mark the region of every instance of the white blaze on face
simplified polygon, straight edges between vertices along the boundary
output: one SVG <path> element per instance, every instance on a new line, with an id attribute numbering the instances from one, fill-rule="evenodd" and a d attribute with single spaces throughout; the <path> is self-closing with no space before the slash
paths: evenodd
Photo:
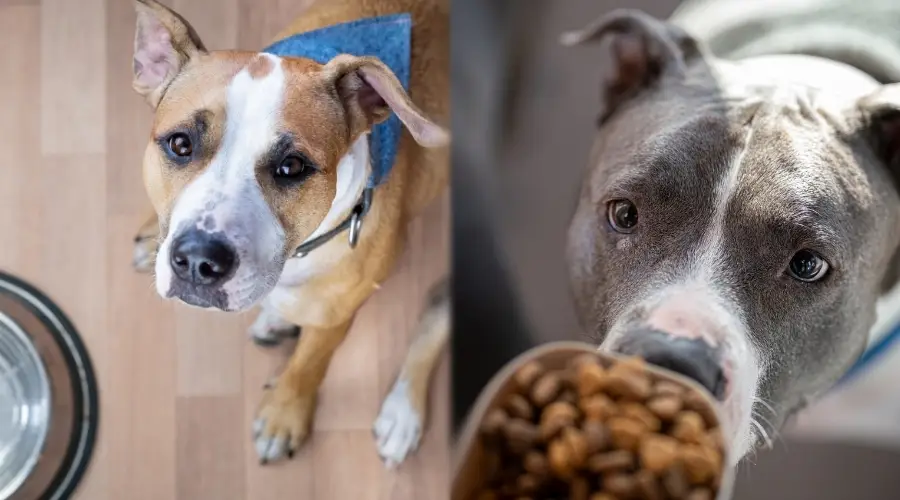
<path id="1" fill-rule="evenodd" d="M 171 287 L 172 273 L 169 262 L 170 243 L 182 231 L 193 228 L 222 235 L 237 251 L 239 264 L 234 276 L 221 287 L 229 297 L 229 309 L 246 308 L 275 283 L 283 263 L 284 230 L 266 202 L 256 178 L 256 166 L 261 157 L 266 154 L 278 138 L 278 122 L 282 112 L 285 78 L 280 58 L 267 54 L 258 54 L 271 62 L 271 70 L 255 79 L 246 68 L 234 77 L 227 90 L 226 123 L 219 149 L 204 172 L 185 187 L 175 202 L 169 226 L 170 232 L 162 244 L 156 265 L 157 291 L 165 297 Z"/>

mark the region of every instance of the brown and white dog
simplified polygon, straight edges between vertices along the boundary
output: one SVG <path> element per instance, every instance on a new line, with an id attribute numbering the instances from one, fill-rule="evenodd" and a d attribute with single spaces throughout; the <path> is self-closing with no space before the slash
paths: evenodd
<path id="1" fill-rule="evenodd" d="M 135 268 L 148 270 L 152 266 L 159 295 L 202 307 L 239 312 L 261 304 L 261 311 L 250 331 L 260 341 L 276 341 L 286 332 L 303 327 L 296 349 L 276 383 L 264 394 L 254 427 L 255 446 L 262 462 L 291 456 L 308 436 L 315 413 L 317 393 L 332 356 L 346 335 L 356 311 L 387 276 L 401 251 L 407 222 L 444 189 L 448 174 L 448 134 L 440 124 L 448 120 L 448 6 L 446 0 L 337 0 L 316 2 L 277 38 L 358 19 L 408 12 L 413 22 L 409 95 L 389 67 L 375 58 L 341 54 L 323 65 L 311 60 L 255 52 L 206 50 L 196 33 L 182 17 L 154 0 L 134 0 L 137 12 L 133 87 L 156 110 L 151 135 L 143 160 L 143 179 L 155 212 L 136 237 Z M 405 362 L 374 426 L 379 452 L 388 465 L 398 464 L 417 447 L 425 418 L 428 380 L 449 334 L 449 306 L 446 291 L 438 291 L 425 312 Z M 355 248 L 351 248 L 343 232 L 301 258 L 295 257 L 296 248 L 348 220 L 364 190 L 369 161 L 368 132 L 393 113 L 406 126 L 388 181 L 376 188 Z"/>

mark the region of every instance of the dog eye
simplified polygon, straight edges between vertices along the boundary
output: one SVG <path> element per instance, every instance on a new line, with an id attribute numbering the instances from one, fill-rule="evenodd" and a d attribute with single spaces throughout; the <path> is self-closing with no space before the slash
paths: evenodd
<path id="1" fill-rule="evenodd" d="M 612 200 L 608 205 L 608 218 L 610 226 L 616 231 L 622 233 L 630 233 L 638 223 L 638 214 L 636 206 L 630 200 L 624 199 Z"/>
<path id="2" fill-rule="evenodd" d="M 830 267 L 827 261 L 817 253 L 811 250 L 803 249 L 794 254 L 788 266 L 788 271 L 791 277 L 804 282 L 813 282 L 822 279 L 827 273 Z"/>
<path id="3" fill-rule="evenodd" d="M 193 150 L 191 141 L 187 134 L 181 133 L 173 133 L 168 139 L 166 143 L 170 152 L 174 155 L 181 158 L 191 157 Z"/>
<path id="4" fill-rule="evenodd" d="M 312 168 L 309 161 L 296 155 L 292 155 L 283 159 L 281 163 L 277 167 L 274 172 L 274 177 L 277 179 L 288 180 L 293 180 L 311 172 Z"/>

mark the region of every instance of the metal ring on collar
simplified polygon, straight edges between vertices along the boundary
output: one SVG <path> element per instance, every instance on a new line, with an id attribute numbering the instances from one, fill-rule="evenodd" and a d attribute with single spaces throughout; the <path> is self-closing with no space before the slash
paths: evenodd
<path id="1" fill-rule="evenodd" d="M 349 230 L 349 244 L 351 248 L 355 248 L 358 242 L 359 236 L 360 230 L 361 232 L 362 220 L 361 211 L 354 210 L 351 218 Z"/>
<path id="2" fill-rule="evenodd" d="M 349 243 L 351 248 L 355 247 L 358 241 L 361 230 L 363 220 L 371 207 L 374 187 L 368 187 L 364 189 L 358 202 L 354 207 L 350 215 L 345 219 L 335 228 L 311 240 L 302 243 L 295 251 L 292 257 L 298 258 L 306 256 L 311 251 L 323 245 L 337 235 L 350 228 Z"/>

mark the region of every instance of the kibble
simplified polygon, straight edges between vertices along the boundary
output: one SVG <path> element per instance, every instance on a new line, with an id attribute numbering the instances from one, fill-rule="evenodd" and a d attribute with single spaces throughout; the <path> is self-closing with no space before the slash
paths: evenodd
<path id="1" fill-rule="evenodd" d="M 675 422 L 671 435 L 681 441 L 688 443 L 700 443 L 706 431 L 703 417 L 698 413 L 694 411 L 685 411 L 677 416 Z"/>
<path id="2" fill-rule="evenodd" d="M 501 409 L 497 408 L 487 413 L 482 424 L 481 429 L 483 434 L 489 437 L 497 436 L 505 426 L 509 420 L 507 413 Z"/>
<path id="3" fill-rule="evenodd" d="M 577 477 L 570 483 L 569 496 L 569 500 L 588 500 L 591 493 L 591 486 L 589 480 L 584 477 Z"/>
<path id="4" fill-rule="evenodd" d="M 640 458 L 643 468 L 654 473 L 660 473 L 670 468 L 679 458 L 679 444 L 677 440 L 671 437 L 658 434 L 644 436 L 640 445 Z"/>
<path id="5" fill-rule="evenodd" d="M 642 437 L 647 431 L 646 427 L 639 421 L 625 417 L 613 417 L 608 421 L 608 425 L 612 443 L 616 448 L 636 451 Z"/>
<path id="6" fill-rule="evenodd" d="M 523 454 L 534 447 L 538 442 L 540 435 L 537 427 L 530 422 L 520 419 L 511 419 L 503 429 L 503 433 L 509 448 L 514 453 L 518 453 Z"/>
<path id="7" fill-rule="evenodd" d="M 643 425 L 645 429 L 651 432 L 658 432 L 661 427 L 661 422 L 647 407 L 641 404 L 632 402 L 628 402 L 620 405 L 620 411 L 621 415 L 638 421 Z"/>
<path id="8" fill-rule="evenodd" d="M 606 380 L 606 372 L 598 363 L 583 363 L 578 368 L 576 382 L 578 395 L 582 398 L 587 397 L 600 392 L 604 387 Z"/>
<path id="9" fill-rule="evenodd" d="M 608 492 L 620 498 L 631 498 L 637 491 L 637 482 L 634 476 L 622 473 L 615 473 L 604 476 L 602 482 L 603 488 Z"/>
<path id="10" fill-rule="evenodd" d="M 680 449 L 680 460 L 683 464 L 688 477 L 691 483 L 695 485 L 701 485 L 712 481 L 715 475 L 717 475 L 721 466 L 721 459 L 717 451 L 703 446 L 691 444 L 687 444 Z"/>
<path id="11" fill-rule="evenodd" d="M 574 474 L 575 469 L 572 463 L 572 458 L 567 444 L 560 440 L 555 440 L 549 444 L 547 452 L 548 459 L 551 470 L 556 477 L 563 479 L 568 479 Z"/>
<path id="12" fill-rule="evenodd" d="M 621 369 L 618 370 L 614 368 L 607 373 L 606 382 L 606 387 L 609 393 L 615 396 L 628 400 L 641 402 L 650 396 L 652 388 L 649 379 L 641 373 L 635 372 L 633 368 Z"/>
<path id="13" fill-rule="evenodd" d="M 682 399 L 676 395 L 659 395 L 653 397 L 647 404 L 647 409 L 660 419 L 667 421 L 673 420 L 679 413 L 683 407 Z"/>
<path id="14" fill-rule="evenodd" d="M 531 399 L 534 404 L 540 407 L 544 407 L 555 399 L 563 388 L 563 379 L 559 373 L 551 372 L 540 377 L 534 384 L 531 390 Z"/>
<path id="15" fill-rule="evenodd" d="M 519 368 L 512 377 L 516 391 L 497 402 L 484 416 L 480 429 L 486 458 L 480 469 L 490 478 L 481 493 L 471 500 L 537 500 L 551 498 L 569 498 L 575 500 L 714 500 L 720 484 L 724 459 L 724 441 L 716 416 L 706 397 L 692 386 L 661 378 L 646 369 L 646 363 L 636 358 L 614 362 L 607 361 L 594 354 L 584 354 L 570 361 L 565 367 L 532 361 Z M 488 468 L 489 459 L 496 462 Z"/>
<path id="16" fill-rule="evenodd" d="M 601 421 L 588 420 L 583 423 L 582 429 L 587 444 L 588 454 L 594 454 L 607 448 L 610 443 L 609 432 L 605 425 Z"/>
<path id="17" fill-rule="evenodd" d="M 524 393 L 528 393 L 534 384 L 545 372 L 544 368 L 538 361 L 532 361 L 519 368 L 514 376 L 515 381 L 520 391 Z"/>
<path id="18" fill-rule="evenodd" d="M 512 394 L 510 397 L 505 406 L 509 415 L 515 418 L 530 420 L 533 418 L 534 411 L 531 404 L 529 402 L 525 397 L 519 394 Z"/>
<path id="19" fill-rule="evenodd" d="M 716 417 L 712 408 L 708 406 L 703 396 L 699 392 L 691 391 L 684 394 L 684 405 L 686 409 L 694 411 L 700 414 L 706 421 L 711 422 L 715 421 Z"/>
<path id="20" fill-rule="evenodd" d="M 548 460 L 546 455 L 533 449 L 526 454 L 523 460 L 523 467 L 525 471 L 536 477 L 542 478 L 548 476 L 550 472 Z"/>
<path id="21" fill-rule="evenodd" d="M 575 425 L 578 417 L 578 410 L 572 405 L 566 402 L 559 401 L 550 404 L 544 410 L 541 415 L 540 428 L 540 434 L 545 441 L 549 441 L 561 432 L 563 428 Z"/>
<path id="22" fill-rule="evenodd" d="M 662 500 L 664 497 L 662 489 L 656 476 L 650 471 L 645 469 L 640 471 L 635 474 L 635 480 L 637 485 L 637 489 L 643 499 L 648 500 Z"/>
<path id="23" fill-rule="evenodd" d="M 670 498 L 683 498 L 690 492 L 690 488 L 687 477 L 683 469 L 680 465 L 676 465 L 664 473 L 663 480 L 663 486 Z"/>
<path id="24" fill-rule="evenodd" d="M 567 427 L 562 432 L 560 439 L 566 446 L 568 450 L 570 464 L 577 470 L 583 467 L 588 458 L 588 443 L 583 433 L 575 427 Z"/>
<path id="25" fill-rule="evenodd" d="M 576 405 L 578 401 L 578 396 L 576 390 L 567 389 L 569 390 L 563 390 L 557 398 L 558 401 L 568 403 L 572 405 Z"/>
<path id="26" fill-rule="evenodd" d="M 660 380 L 655 383 L 653 387 L 653 396 L 674 396 L 680 399 L 685 392 L 682 386 L 674 382 L 665 380 Z"/>
<path id="27" fill-rule="evenodd" d="M 617 450 L 595 455 L 588 459 L 587 468 L 591 471 L 597 473 L 626 470 L 633 468 L 635 464 L 635 458 L 632 452 L 625 450 Z"/>
<path id="28" fill-rule="evenodd" d="M 586 419 L 590 420 L 603 421 L 619 413 L 618 405 L 608 396 L 604 394 L 596 394 L 579 401 L 579 407 L 584 414 Z"/>
<path id="29" fill-rule="evenodd" d="M 585 353 L 575 356 L 568 364 L 569 367 L 576 370 L 580 368 L 585 365 L 596 365 L 602 367 L 602 363 L 598 357 L 592 353 Z"/>

